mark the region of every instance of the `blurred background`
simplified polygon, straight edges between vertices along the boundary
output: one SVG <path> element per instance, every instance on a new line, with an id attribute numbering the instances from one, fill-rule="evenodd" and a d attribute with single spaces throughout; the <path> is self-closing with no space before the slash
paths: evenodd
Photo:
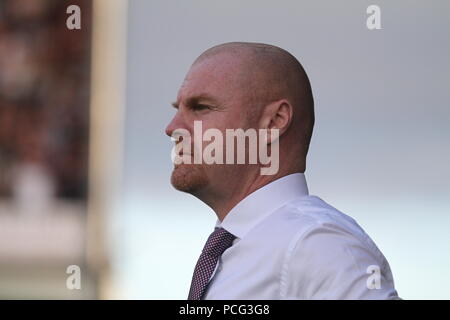
<path id="1" fill-rule="evenodd" d="M 0 0 L 0 298 L 54 297 L 67 295 L 65 286 L 66 266 L 76 264 L 86 271 L 87 280 L 92 276 L 87 272 L 85 253 L 86 241 L 86 216 L 88 176 L 89 109 L 91 69 L 91 19 L 92 5 L 90 1 L 77 1 L 83 8 L 85 28 L 73 33 L 65 27 L 67 2 L 61 1 Z M 85 297 L 95 297 L 95 286 L 86 286 Z"/>
<path id="2" fill-rule="evenodd" d="M 298 58 L 310 77 L 316 102 L 316 125 L 310 150 L 306 175 L 310 191 L 357 220 L 389 260 L 399 295 L 405 299 L 450 299 L 450 2 L 446 1 L 306 1 L 249 1 L 47 0 L 0 0 L 0 298 L 121 299 L 186 299 L 195 264 L 206 239 L 213 229 L 216 218 L 209 208 L 191 196 L 175 191 L 169 182 L 172 165 L 170 160 L 171 142 L 163 130 L 175 112 L 170 105 L 191 63 L 202 51 L 216 44 L 231 41 L 265 42 L 282 47 Z M 366 8 L 374 3 L 381 8 L 381 30 L 368 30 Z M 78 265 L 81 271 L 81 289 L 69 290 L 66 284 L 69 265 Z M 73 3 L 80 8 L 81 29 L 68 30 L 65 22 L 72 15 L 65 10 Z"/>

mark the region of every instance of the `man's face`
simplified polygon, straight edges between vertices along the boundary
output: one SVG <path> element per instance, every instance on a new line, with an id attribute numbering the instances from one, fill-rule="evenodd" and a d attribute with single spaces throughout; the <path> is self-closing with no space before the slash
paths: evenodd
<path id="1" fill-rule="evenodd" d="M 194 121 L 201 121 L 203 133 L 210 128 L 214 128 L 220 130 L 225 138 L 225 129 L 243 128 L 244 130 L 252 125 L 248 116 L 249 104 L 248 94 L 245 88 L 245 75 L 234 57 L 224 54 L 207 58 L 193 65 L 189 71 L 178 93 L 177 100 L 174 104 L 177 110 L 175 116 L 166 128 L 166 134 L 172 136 L 173 131 L 177 129 L 184 129 L 188 131 L 194 141 Z M 183 164 L 175 165 L 171 178 L 172 185 L 178 190 L 196 194 L 208 192 L 214 184 L 226 184 L 229 180 L 238 178 L 236 171 L 232 169 L 233 165 L 205 164 L 193 164 L 193 155 L 191 155 L 191 164 Z M 208 143 L 202 143 L 200 153 Z M 194 152 L 194 144 L 190 150 Z"/>

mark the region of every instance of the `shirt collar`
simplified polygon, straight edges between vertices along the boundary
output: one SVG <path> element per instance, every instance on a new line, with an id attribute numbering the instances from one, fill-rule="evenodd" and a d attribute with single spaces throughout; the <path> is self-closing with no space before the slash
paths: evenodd
<path id="1" fill-rule="evenodd" d="M 238 238 L 243 238 L 247 232 L 274 211 L 292 199 L 308 195 L 308 190 L 305 177 L 303 173 L 294 173 L 275 180 L 255 191 L 239 202 L 225 217 L 221 223 L 218 218 L 216 224 L 215 228 L 222 227 Z"/>

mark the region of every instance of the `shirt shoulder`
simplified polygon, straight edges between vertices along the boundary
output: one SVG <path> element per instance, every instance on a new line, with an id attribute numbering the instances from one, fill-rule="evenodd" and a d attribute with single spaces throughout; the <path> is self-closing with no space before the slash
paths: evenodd
<path id="1" fill-rule="evenodd" d="M 279 229 L 281 237 L 285 242 L 286 249 L 285 260 L 282 267 L 281 296 L 285 298 L 307 299 L 389 299 L 397 296 L 394 286 L 391 271 L 386 259 L 372 240 L 353 218 L 341 212 L 316 196 L 307 196 L 292 200 L 279 208 L 268 220 L 274 220 L 267 224 Z M 382 287 L 371 289 L 371 272 L 375 271 L 379 273 L 379 277 Z"/>
<path id="2" fill-rule="evenodd" d="M 316 230 L 321 230 L 326 229 L 340 234 L 356 241 L 362 243 L 378 254 L 383 255 L 376 245 L 359 224 L 351 217 L 335 208 L 317 196 L 307 196 L 295 199 L 287 203 L 278 209 L 274 214 L 274 218 L 285 230 L 289 230 L 290 236 L 300 238 L 312 233 Z"/>

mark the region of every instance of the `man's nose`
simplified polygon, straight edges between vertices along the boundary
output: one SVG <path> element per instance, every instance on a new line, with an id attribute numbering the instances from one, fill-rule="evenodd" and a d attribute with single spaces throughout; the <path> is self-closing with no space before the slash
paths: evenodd
<path id="1" fill-rule="evenodd" d="M 179 112 L 178 111 L 167 126 L 165 130 L 166 136 L 167 134 L 170 138 L 176 129 L 185 128 L 183 120 Z"/>

